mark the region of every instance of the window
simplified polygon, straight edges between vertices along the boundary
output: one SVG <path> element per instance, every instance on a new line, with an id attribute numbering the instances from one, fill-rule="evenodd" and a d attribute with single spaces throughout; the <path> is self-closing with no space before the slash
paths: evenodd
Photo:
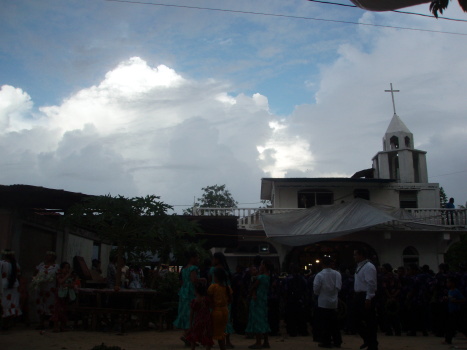
<path id="1" fill-rule="evenodd" d="M 354 198 L 361 198 L 366 200 L 370 200 L 370 193 L 368 189 L 355 189 L 354 192 Z"/>
<path id="2" fill-rule="evenodd" d="M 399 191 L 399 194 L 400 208 L 416 208 L 418 207 L 417 198 L 417 191 Z"/>
<path id="3" fill-rule="evenodd" d="M 411 148 L 411 144 L 410 139 L 408 136 L 405 136 L 404 141 L 405 139 L 405 145 L 407 148 Z"/>
<path id="4" fill-rule="evenodd" d="M 333 194 L 331 191 L 318 189 L 319 190 L 303 190 L 298 192 L 298 208 L 308 208 L 312 207 L 316 205 L 332 205 L 334 202 L 333 198 Z"/>
<path id="5" fill-rule="evenodd" d="M 93 245 L 92 259 L 95 259 L 100 260 L 101 254 L 101 243 L 94 240 Z"/>
<path id="6" fill-rule="evenodd" d="M 403 263 L 404 267 L 408 267 L 412 264 L 419 265 L 419 254 L 416 248 L 412 246 L 409 246 L 404 249 L 402 254 L 403 256 Z"/>
<path id="7" fill-rule="evenodd" d="M 390 148 L 393 149 L 399 149 L 399 140 L 397 136 L 392 136 L 390 139 Z"/>

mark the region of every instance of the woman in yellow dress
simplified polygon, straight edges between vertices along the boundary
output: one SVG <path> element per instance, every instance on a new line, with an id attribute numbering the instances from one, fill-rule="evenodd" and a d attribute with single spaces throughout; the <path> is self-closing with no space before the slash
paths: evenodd
<path id="1" fill-rule="evenodd" d="M 216 268 L 213 273 L 214 283 L 208 287 L 208 296 L 210 296 L 212 308 L 211 315 L 213 327 L 213 340 L 217 340 L 219 345 L 220 350 L 226 350 L 225 337 L 225 331 L 228 320 L 229 311 L 228 310 L 228 306 L 232 300 L 232 290 L 227 284 L 227 275 L 223 268 Z"/>

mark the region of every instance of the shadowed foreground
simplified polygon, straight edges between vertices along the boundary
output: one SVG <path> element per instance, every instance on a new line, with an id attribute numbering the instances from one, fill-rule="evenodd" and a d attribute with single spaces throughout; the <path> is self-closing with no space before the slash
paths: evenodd
<path id="1" fill-rule="evenodd" d="M 135 331 L 120 335 L 113 333 L 93 332 L 76 330 L 60 333 L 54 333 L 50 331 L 41 332 L 18 324 L 14 329 L 6 331 L 0 331 L 0 350 L 90 350 L 95 346 L 104 343 L 109 346 L 118 346 L 126 350 L 147 350 L 151 349 L 172 350 L 190 350 L 179 339 L 181 332 L 173 330 L 162 332 L 152 330 L 146 331 Z M 467 349 L 467 340 L 460 335 L 454 339 L 452 346 L 442 345 L 443 338 L 431 336 L 426 337 L 420 336 L 414 337 L 402 336 L 398 337 L 389 336 L 379 333 L 379 350 L 396 350 L 409 349 L 432 350 L 438 349 L 445 350 L 454 348 L 459 349 Z M 313 342 L 311 336 L 301 337 L 275 336 L 277 337 L 270 337 L 271 349 L 276 350 L 299 350 L 304 349 L 308 350 L 319 349 L 318 344 Z M 358 336 L 352 335 L 343 335 L 342 349 L 353 349 L 358 350 L 362 342 Z M 243 349 L 247 350 L 249 345 L 253 344 L 254 340 L 245 338 L 245 336 L 233 334 L 231 339 L 236 349 Z M 199 350 L 204 348 L 198 347 Z"/>

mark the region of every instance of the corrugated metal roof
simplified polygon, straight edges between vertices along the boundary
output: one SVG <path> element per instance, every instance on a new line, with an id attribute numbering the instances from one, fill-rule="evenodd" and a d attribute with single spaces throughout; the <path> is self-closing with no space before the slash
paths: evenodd
<path id="1" fill-rule="evenodd" d="M 0 185 L 0 207 L 7 207 L 36 208 L 64 210 L 68 208 L 74 204 L 81 201 L 85 198 L 91 197 L 91 195 L 67 191 L 59 189 L 54 189 L 37 186 L 16 184 L 18 185 Z"/>

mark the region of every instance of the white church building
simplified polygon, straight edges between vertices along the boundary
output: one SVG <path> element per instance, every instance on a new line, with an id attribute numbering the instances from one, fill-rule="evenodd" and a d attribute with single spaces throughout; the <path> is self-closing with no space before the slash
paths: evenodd
<path id="1" fill-rule="evenodd" d="M 237 264 L 247 265 L 258 254 L 268 256 L 284 269 L 293 261 L 306 269 L 311 269 L 324 255 L 330 255 L 341 265 L 353 265 L 353 248 L 363 246 L 370 251 L 376 263 L 390 263 L 393 267 L 406 266 L 412 263 L 426 265 L 435 270 L 444 260 L 444 255 L 451 244 L 459 240 L 460 234 L 467 232 L 466 209 L 441 209 L 439 183 L 428 183 L 426 151 L 414 149 L 414 136 L 393 109 L 394 114 L 383 137 L 383 149 L 373 157 L 372 168 L 357 172 L 350 178 L 262 178 L 261 183 L 261 199 L 271 203 L 270 207 L 259 209 L 229 208 L 231 214 L 238 216 L 238 226 L 240 230 L 237 249 L 222 249 L 233 267 Z M 209 209 L 197 208 L 200 215 L 209 215 Z"/>

